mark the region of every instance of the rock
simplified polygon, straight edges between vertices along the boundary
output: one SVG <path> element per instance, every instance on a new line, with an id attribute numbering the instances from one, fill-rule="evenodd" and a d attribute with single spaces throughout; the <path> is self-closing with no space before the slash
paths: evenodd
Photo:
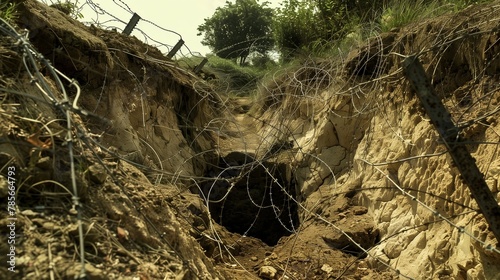
<path id="1" fill-rule="evenodd" d="M 91 224 L 89 224 L 85 222 L 84 221 L 82 225 L 85 241 L 91 242 L 95 242 L 99 241 L 99 238 L 100 234 L 96 227 Z M 71 238 L 78 239 L 79 237 L 78 225 L 76 224 L 71 224 L 66 227 L 65 230 Z"/>
<path id="2" fill-rule="evenodd" d="M 86 279 L 93 280 L 102 280 L 109 279 L 106 275 L 102 270 L 98 269 L 93 266 L 89 264 L 85 264 Z M 82 265 L 78 264 L 74 266 L 69 268 L 66 273 L 67 279 L 77 279 L 80 274 L 81 270 L 81 266 Z"/>
<path id="3" fill-rule="evenodd" d="M 365 207 L 361 206 L 354 206 L 353 208 L 352 206 L 352 210 L 355 216 L 356 215 L 362 215 L 367 213 L 368 211 L 369 210 Z"/>
<path id="4" fill-rule="evenodd" d="M 98 164 L 94 164 L 88 167 L 89 174 L 89 177 L 91 181 L 97 184 L 101 184 L 104 183 L 107 177 L 107 174 L 105 169 L 102 165 Z"/>
<path id="5" fill-rule="evenodd" d="M 264 279 L 275 279 L 276 277 L 277 270 L 274 267 L 270 266 L 262 266 L 259 270 L 259 274 L 258 272 L 259 277 L 263 278 Z"/>
<path id="6" fill-rule="evenodd" d="M 254 256 L 253 255 L 250 259 L 255 262 L 258 261 L 258 258 Z"/>
<path id="7" fill-rule="evenodd" d="M 43 170 L 52 170 L 52 165 L 53 163 L 50 157 L 47 156 L 45 157 L 40 158 L 36 164 L 37 167 Z"/>
<path id="8" fill-rule="evenodd" d="M 379 233 L 372 220 L 364 215 L 360 216 L 354 216 L 350 219 L 342 219 L 336 223 L 336 226 L 351 238 L 363 248 L 370 248 L 374 245 Z M 350 250 L 356 252 L 361 252 L 361 249 L 356 246 L 343 234 L 338 231 L 334 231 L 330 229 L 317 227 L 316 232 L 329 247 L 345 250 Z"/>
<path id="9" fill-rule="evenodd" d="M 333 269 L 330 265 L 326 264 L 323 264 L 321 268 L 321 270 L 325 272 L 326 273 L 330 273 L 334 270 Z"/>
<path id="10" fill-rule="evenodd" d="M 120 241 L 124 241 L 129 239 L 129 233 L 126 229 L 119 227 L 117 227 L 117 237 Z"/>
<path id="11" fill-rule="evenodd" d="M 402 242 L 399 240 L 390 240 L 386 245 L 383 250 L 386 255 L 391 259 L 395 259 L 395 258 L 399 257 L 404 248 Z"/>
<path id="12" fill-rule="evenodd" d="M 480 280 L 486 279 L 485 275 L 484 274 L 484 270 L 481 264 L 479 264 L 472 268 L 467 271 L 467 279 L 482 279 Z"/>
<path id="13" fill-rule="evenodd" d="M 26 209 L 28 210 L 24 210 L 20 213 L 28 217 L 35 217 L 41 214 L 30 209 Z"/>
<path id="14" fill-rule="evenodd" d="M 46 222 L 42 224 L 42 227 L 47 230 L 58 230 L 59 228 L 60 227 L 55 224 L 56 223 L 50 222 Z"/>

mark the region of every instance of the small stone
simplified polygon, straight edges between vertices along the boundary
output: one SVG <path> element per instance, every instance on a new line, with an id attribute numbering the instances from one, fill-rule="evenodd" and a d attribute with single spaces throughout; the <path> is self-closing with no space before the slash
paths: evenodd
<path id="1" fill-rule="evenodd" d="M 258 258 L 254 256 L 253 255 L 250 259 L 255 262 L 258 261 Z"/>
<path id="2" fill-rule="evenodd" d="M 51 170 L 53 162 L 50 157 L 47 156 L 45 157 L 40 158 L 36 164 L 37 167 L 43 170 Z"/>
<path id="3" fill-rule="evenodd" d="M 100 233 L 96 228 L 96 227 L 91 224 L 89 225 L 90 224 L 84 222 L 82 225 L 82 229 L 84 233 L 85 240 L 91 242 L 97 242 L 99 238 L 100 234 Z M 64 230 L 70 237 L 75 238 L 79 238 L 79 232 L 78 225 L 76 224 L 72 224 L 67 226 Z"/>
<path id="4" fill-rule="evenodd" d="M 56 230 L 60 228 L 54 223 L 52 222 L 46 222 L 44 223 L 43 223 L 42 227 L 47 230 Z"/>
<path id="5" fill-rule="evenodd" d="M 102 270 L 98 269 L 93 266 L 89 264 L 85 264 L 86 279 L 93 280 L 103 280 L 108 279 L 106 275 Z M 77 275 L 78 277 L 81 270 L 81 264 L 80 266 L 79 264 L 74 267 L 70 268 L 70 272 L 68 276 L 73 276 L 75 279 Z M 67 278 L 70 279 L 69 277 Z"/>
<path id="6" fill-rule="evenodd" d="M 102 165 L 98 164 L 94 164 L 88 167 L 89 174 L 89 177 L 91 181 L 97 184 L 101 184 L 104 183 L 107 177 L 107 175 L 106 171 Z"/>
<path id="7" fill-rule="evenodd" d="M 330 273 L 334 270 L 333 269 L 330 265 L 327 264 L 323 264 L 321 268 L 321 270 L 327 273 Z"/>
<path id="8" fill-rule="evenodd" d="M 28 209 L 27 210 L 23 210 L 21 213 L 21 214 L 26 216 L 29 217 L 35 217 L 41 214 L 37 212 L 32 211 L 34 210 Z"/>
<path id="9" fill-rule="evenodd" d="M 127 230 L 120 227 L 117 227 L 117 236 L 120 241 L 128 240 L 129 236 L 129 232 Z"/>
<path id="10" fill-rule="evenodd" d="M 270 253 L 272 254 L 268 257 L 273 260 L 274 260 L 278 259 L 278 255 L 277 254 L 273 252 L 274 253 Z"/>
<path id="11" fill-rule="evenodd" d="M 262 266 L 259 270 L 259 274 L 258 272 L 259 277 L 263 278 L 264 279 L 275 279 L 276 277 L 277 270 L 274 267 L 270 266 Z"/>
<path id="12" fill-rule="evenodd" d="M 367 213 L 368 211 L 369 210 L 365 207 L 361 206 L 355 206 L 354 205 L 353 210 L 354 215 L 362 215 Z"/>

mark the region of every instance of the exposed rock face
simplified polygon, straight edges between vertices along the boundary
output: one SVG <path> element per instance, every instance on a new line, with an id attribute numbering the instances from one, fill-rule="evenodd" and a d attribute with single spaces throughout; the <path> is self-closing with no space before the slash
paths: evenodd
<path id="1" fill-rule="evenodd" d="M 500 126 L 497 115 L 485 118 L 480 123 L 477 119 L 495 110 L 500 102 L 498 43 L 498 21 L 484 23 L 483 19 L 491 17 L 494 9 L 476 7 L 456 16 L 438 18 L 403 28 L 397 33 L 385 34 L 365 47 L 350 53 L 343 72 L 336 72 L 346 80 L 338 80 L 323 91 L 303 91 L 282 102 L 283 106 L 263 113 L 263 117 L 275 127 L 284 126 L 289 133 L 280 137 L 289 137 L 300 150 L 295 155 L 295 171 L 303 203 L 301 223 L 310 225 L 297 234 L 317 241 L 319 237 L 337 249 L 350 246 L 324 236 L 325 219 L 356 240 L 361 231 L 351 232 L 341 227 L 344 217 L 351 223 L 356 222 L 346 214 L 338 215 L 354 205 L 364 206 L 369 211 L 365 215 L 372 222 L 364 222 L 366 234 L 359 239 L 367 242 L 359 245 L 370 251 L 368 259 L 372 267 L 384 268 L 384 261 L 393 270 L 413 279 L 498 279 L 500 272 L 500 253 L 488 251 L 485 244 L 497 244 L 483 217 L 476 212 L 478 208 L 451 161 L 443 145 L 400 72 L 400 58 L 395 53 L 408 54 L 435 47 L 421 56 L 437 91 L 457 122 L 477 120 L 462 130 L 462 134 L 471 141 L 470 149 L 498 201 L 498 146 Z M 295 91 L 299 85 L 282 83 L 274 86 L 282 91 Z M 304 69 L 317 72 L 309 75 L 321 77 L 322 68 L 308 67 L 316 62 L 305 62 Z M 474 26 L 477 35 L 465 36 L 469 29 L 465 26 Z M 441 39 L 443 35 L 450 36 L 449 41 Z M 307 82 L 302 81 L 300 87 L 305 88 Z M 468 233 L 484 243 L 473 240 Z M 330 236 L 335 230 L 329 225 Z M 443 221 L 443 217 L 449 220 L 453 225 Z M 480 142 L 495 143 L 486 146 Z"/>

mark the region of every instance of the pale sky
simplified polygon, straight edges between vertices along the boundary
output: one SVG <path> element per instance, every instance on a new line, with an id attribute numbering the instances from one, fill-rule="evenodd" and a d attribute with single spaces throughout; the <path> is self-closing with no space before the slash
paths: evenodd
<path id="1" fill-rule="evenodd" d="M 173 31 L 181 35 L 186 45 L 195 56 L 199 52 L 202 56 L 210 52 L 209 48 L 201 44 L 202 36 L 197 36 L 197 28 L 200 24 L 204 23 L 204 19 L 212 16 L 218 6 L 224 6 L 226 0 L 165 0 L 161 1 L 147 0 L 88 0 L 87 3 L 93 3 L 99 5 L 99 7 L 119 19 L 114 19 L 108 15 L 99 15 L 91 9 L 89 4 L 85 4 L 82 13 L 84 17 L 81 21 L 88 22 L 99 21 L 103 27 L 116 27 L 119 31 L 123 30 L 130 19 L 132 15 L 128 10 L 127 6 L 134 12 L 138 14 L 143 20 L 140 20 L 136 28 L 143 31 L 154 40 L 161 42 L 170 46 L 174 46 L 180 39 L 179 35 L 160 29 L 163 28 Z M 157 46 L 165 53 L 169 51 L 144 36 L 140 31 L 134 30 L 131 35 L 135 36 L 151 45 Z M 278 7 L 281 0 L 268 0 L 270 7 Z M 190 51 L 184 46 L 180 51 L 184 55 L 188 55 Z M 144 20 L 150 21 L 161 27 L 160 28 Z M 80 0 L 79 4 L 85 3 L 85 0 Z"/>

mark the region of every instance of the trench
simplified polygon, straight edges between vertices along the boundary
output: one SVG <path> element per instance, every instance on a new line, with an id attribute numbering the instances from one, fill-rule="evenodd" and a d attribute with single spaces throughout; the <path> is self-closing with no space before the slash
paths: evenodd
<path id="1" fill-rule="evenodd" d="M 230 231 L 246 236 L 251 236 L 259 239 L 271 246 L 276 245 L 281 237 L 288 236 L 298 227 L 299 221 L 296 200 L 296 186 L 287 164 L 269 161 L 256 161 L 248 154 L 237 152 L 233 152 L 220 159 L 218 165 L 208 169 L 204 177 L 213 178 L 203 183 L 201 196 L 209 201 L 209 208 L 212 218 L 218 223 Z"/>

